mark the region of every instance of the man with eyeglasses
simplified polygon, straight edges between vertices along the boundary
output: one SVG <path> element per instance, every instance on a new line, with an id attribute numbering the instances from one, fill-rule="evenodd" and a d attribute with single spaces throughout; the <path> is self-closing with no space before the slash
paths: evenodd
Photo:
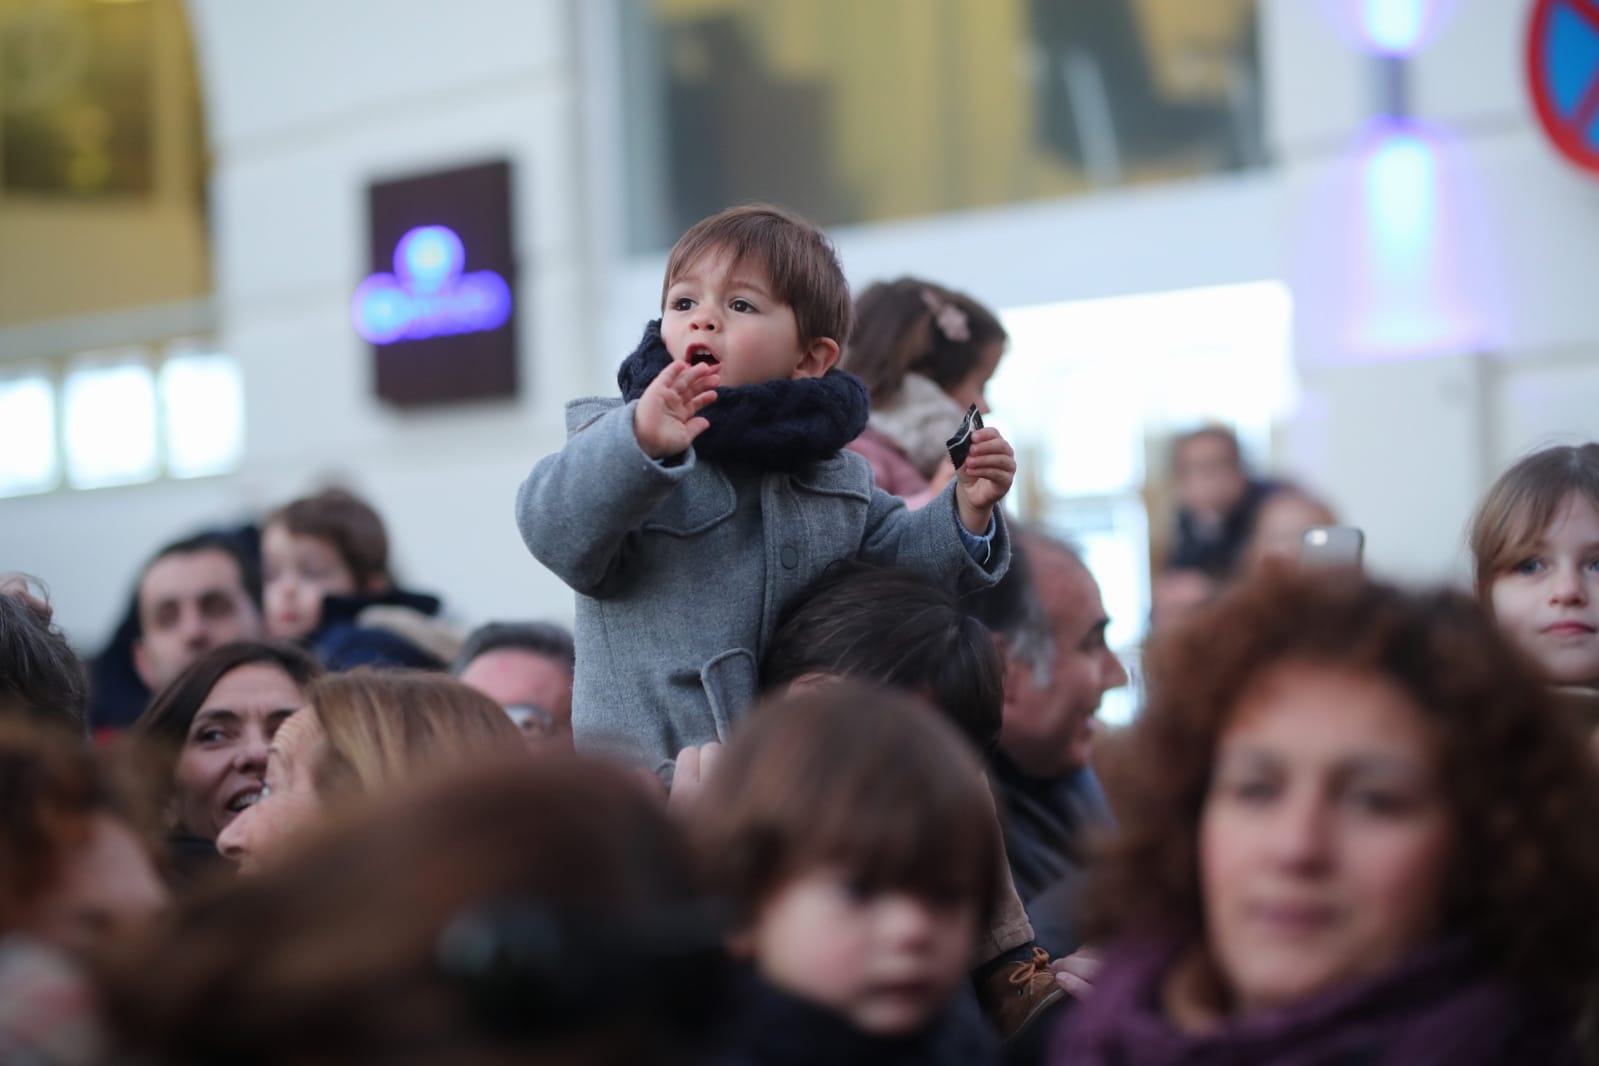
<path id="1" fill-rule="evenodd" d="M 538 622 L 500 623 L 482 625 L 468 636 L 451 670 L 455 677 L 501 704 L 522 732 L 532 750 L 572 749 L 571 714 L 573 672 L 575 657 L 572 633 L 557 624 Z"/>

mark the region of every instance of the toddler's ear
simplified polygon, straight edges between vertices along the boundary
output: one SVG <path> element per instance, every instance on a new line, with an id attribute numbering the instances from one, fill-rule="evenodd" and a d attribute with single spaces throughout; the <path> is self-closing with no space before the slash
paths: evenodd
<path id="1" fill-rule="evenodd" d="M 803 351 L 792 377 L 794 379 L 823 376 L 836 364 L 841 354 L 840 347 L 836 341 L 830 338 L 816 338 L 810 342 Z"/>

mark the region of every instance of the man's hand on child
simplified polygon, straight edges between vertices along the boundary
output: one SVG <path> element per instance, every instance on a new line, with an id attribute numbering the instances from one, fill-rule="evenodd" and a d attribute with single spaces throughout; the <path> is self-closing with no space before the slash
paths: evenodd
<path id="1" fill-rule="evenodd" d="M 996 428 L 986 427 L 973 433 L 971 446 L 965 462 L 956 472 L 957 482 L 956 499 L 962 523 L 969 532 L 980 536 L 987 532 L 993 509 L 1008 492 L 1013 482 L 1016 466 L 1013 449 Z"/>
<path id="2" fill-rule="evenodd" d="M 702 363 L 693 366 L 674 359 L 651 383 L 640 398 L 634 412 L 633 422 L 635 435 L 642 450 L 653 459 L 664 459 L 685 452 L 710 423 L 698 413 L 715 400 L 719 375 L 715 365 Z"/>

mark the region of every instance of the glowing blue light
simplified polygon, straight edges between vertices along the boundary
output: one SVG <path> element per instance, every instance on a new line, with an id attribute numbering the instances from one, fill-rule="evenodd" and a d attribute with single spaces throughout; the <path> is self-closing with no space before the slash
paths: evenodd
<path id="1" fill-rule="evenodd" d="M 1380 122 L 1370 129 L 1360 158 L 1362 251 L 1359 272 L 1362 295 L 1351 322 L 1356 350 L 1386 356 L 1455 350 L 1468 346 L 1485 327 L 1472 303 L 1463 296 L 1469 280 L 1463 272 L 1458 251 L 1468 220 L 1456 206 L 1452 215 L 1446 201 L 1446 142 L 1438 132 L 1413 123 Z"/>
<path id="2" fill-rule="evenodd" d="M 415 228 L 406 233 L 397 245 L 394 257 L 395 270 L 399 277 L 406 280 L 414 291 L 435 291 L 461 272 L 465 261 L 464 245 L 456 234 L 446 227 L 434 225 Z"/>
<path id="3" fill-rule="evenodd" d="M 1368 205 L 1375 227 L 1379 255 L 1386 260 L 1407 258 L 1426 247 L 1434 219 L 1435 168 L 1431 146 L 1421 135 L 1411 132 L 1399 131 L 1390 134 L 1380 141 L 1367 162 Z"/>
<path id="4" fill-rule="evenodd" d="M 1420 43 L 1426 24 L 1426 0 L 1357 0 L 1363 7 L 1365 31 L 1373 45 L 1380 51 L 1391 54 L 1407 54 L 1415 50 Z"/>
<path id="5" fill-rule="evenodd" d="M 488 331 L 501 327 L 510 317 L 513 295 L 506 279 L 494 271 L 462 272 L 465 262 L 465 248 L 457 233 L 444 226 L 432 225 L 413 228 L 397 244 L 394 256 L 395 273 L 373 273 L 359 284 L 352 300 L 352 316 L 357 332 L 372 344 L 381 345 L 401 341 Z"/>

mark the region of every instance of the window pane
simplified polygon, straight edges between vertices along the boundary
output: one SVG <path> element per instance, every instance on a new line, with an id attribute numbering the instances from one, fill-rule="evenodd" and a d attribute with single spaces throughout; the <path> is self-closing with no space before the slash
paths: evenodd
<path id="1" fill-rule="evenodd" d="M 76 488 L 90 488 L 152 480 L 158 472 L 156 441 L 155 392 L 151 372 L 143 363 L 102 361 L 83 365 L 69 374 L 64 389 L 65 444 L 69 482 Z"/>
<path id="2" fill-rule="evenodd" d="M 55 486 L 59 476 L 55 434 L 54 392 L 50 380 L 42 373 L 0 380 L 0 496 L 10 496 L 47 490 Z"/>
<path id="3" fill-rule="evenodd" d="M 205 476 L 236 469 L 243 450 L 243 401 L 241 376 L 236 359 L 220 354 L 199 354 L 170 357 L 161 368 L 160 388 L 168 472 L 177 478 Z"/>
<path id="4" fill-rule="evenodd" d="M 1261 166 L 1265 163 L 1255 0 L 621 0 L 620 65 L 624 76 L 623 133 L 629 165 L 628 227 L 634 252 L 662 249 L 694 221 L 730 205 L 758 200 L 782 203 L 827 226 L 954 211 Z"/>

